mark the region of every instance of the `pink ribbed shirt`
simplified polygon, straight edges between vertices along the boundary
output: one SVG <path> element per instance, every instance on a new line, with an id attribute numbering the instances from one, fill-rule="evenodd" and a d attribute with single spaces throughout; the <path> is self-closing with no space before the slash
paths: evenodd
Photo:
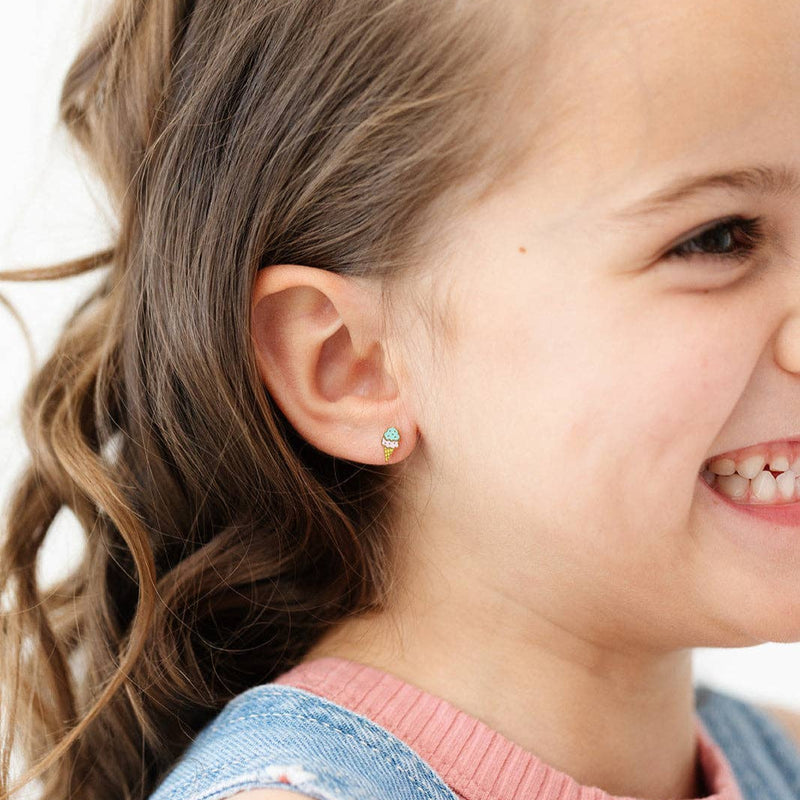
<path id="1" fill-rule="evenodd" d="M 301 663 L 275 679 L 275 683 L 291 685 L 324 697 L 372 720 L 412 747 L 442 778 L 461 800 L 638 800 L 610 795 L 597 787 L 579 785 L 573 778 L 549 765 L 481 721 L 444 700 L 382 670 L 339 657 L 324 657 Z M 711 737 L 699 716 L 695 714 L 699 758 L 706 785 L 712 793 L 705 800 L 743 800 L 727 758 Z"/>

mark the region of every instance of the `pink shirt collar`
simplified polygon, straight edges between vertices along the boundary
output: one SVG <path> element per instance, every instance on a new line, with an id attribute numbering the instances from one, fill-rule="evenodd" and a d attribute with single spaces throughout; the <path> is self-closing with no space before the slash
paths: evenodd
<path id="1" fill-rule="evenodd" d="M 411 747 L 440 775 L 457 795 L 465 800 L 640 800 L 611 795 L 596 787 L 582 786 L 567 774 L 556 769 L 479 720 L 444 700 L 384 671 L 343 658 L 323 657 L 301 663 L 276 678 L 275 683 L 292 685 L 324 697 L 370 719 L 392 733 Z M 699 716 L 695 713 L 699 759 L 711 794 L 704 796 L 705 800 L 743 800 L 730 764 L 723 752 L 713 740 Z"/>

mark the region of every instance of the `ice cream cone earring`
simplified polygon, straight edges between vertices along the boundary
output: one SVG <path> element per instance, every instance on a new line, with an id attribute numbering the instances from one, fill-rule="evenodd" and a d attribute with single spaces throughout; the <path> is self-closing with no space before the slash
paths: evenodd
<path id="1" fill-rule="evenodd" d="M 395 427 L 390 427 L 384 432 L 381 443 L 384 450 L 385 461 L 388 462 L 392 454 L 399 444 L 400 439 L 400 435 L 398 431 Z"/>

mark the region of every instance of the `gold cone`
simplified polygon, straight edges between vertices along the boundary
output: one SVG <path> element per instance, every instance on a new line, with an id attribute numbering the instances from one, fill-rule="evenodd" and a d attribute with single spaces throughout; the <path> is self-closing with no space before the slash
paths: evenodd
<path id="1" fill-rule="evenodd" d="M 394 448 L 384 446 L 384 449 L 385 461 L 388 462 L 390 457 L 394 451 Z"/>

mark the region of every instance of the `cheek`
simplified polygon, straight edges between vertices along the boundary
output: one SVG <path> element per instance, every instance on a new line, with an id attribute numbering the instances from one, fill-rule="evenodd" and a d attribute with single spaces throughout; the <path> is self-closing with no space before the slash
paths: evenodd
<path id="1" fill-rule="evenodd" d="M 673 518 L 676 513 L 688 514 L 700 466 L 740 396 L 752 366 L 746 354 L 730 343 L 710 335 L 698 319 L 687 320 L 665 313 L 624 318 L 624 314 L 579 314 L 577 303 L 551 323 L 539 345 L 533 336 L 518 339 L 515 347 L 494 364 L 507 391 L 493 397 L 494 415 L 508 448 L 519 442 L 506 471 L 507 477 L 534 474 L 542 490 L 577 509 L 585 502 L 584 512 L 604 510 L 610 515 L 630 514 L 632 524 L 653 513 Z M 494 391 L 487 379 L 484 391 Z"/>
<path id="2" fill-rule="evenodd" d="M 577 514 L 630 515 L 631 525 L 657 512 L 664 519 L 688 515 L 700 466 L 742 392 L 754 365 L 741 340 L 721 335 L 731 315 L 710 302 L 656 292 L 647 282 L 621 284 L 562 276 L 508 295 L 508 278 L 484 283 L 473 295 L 482 299 L 462 315 L 462 328 L 441 425 L 454 436 L 442 447 L 456 449 L 458 461 L 469 468 L 465 478 L 490 487 L 504 504 L 522 505 L 527 512 L 557 516 L 563 523 L 572 510 Z"/>

